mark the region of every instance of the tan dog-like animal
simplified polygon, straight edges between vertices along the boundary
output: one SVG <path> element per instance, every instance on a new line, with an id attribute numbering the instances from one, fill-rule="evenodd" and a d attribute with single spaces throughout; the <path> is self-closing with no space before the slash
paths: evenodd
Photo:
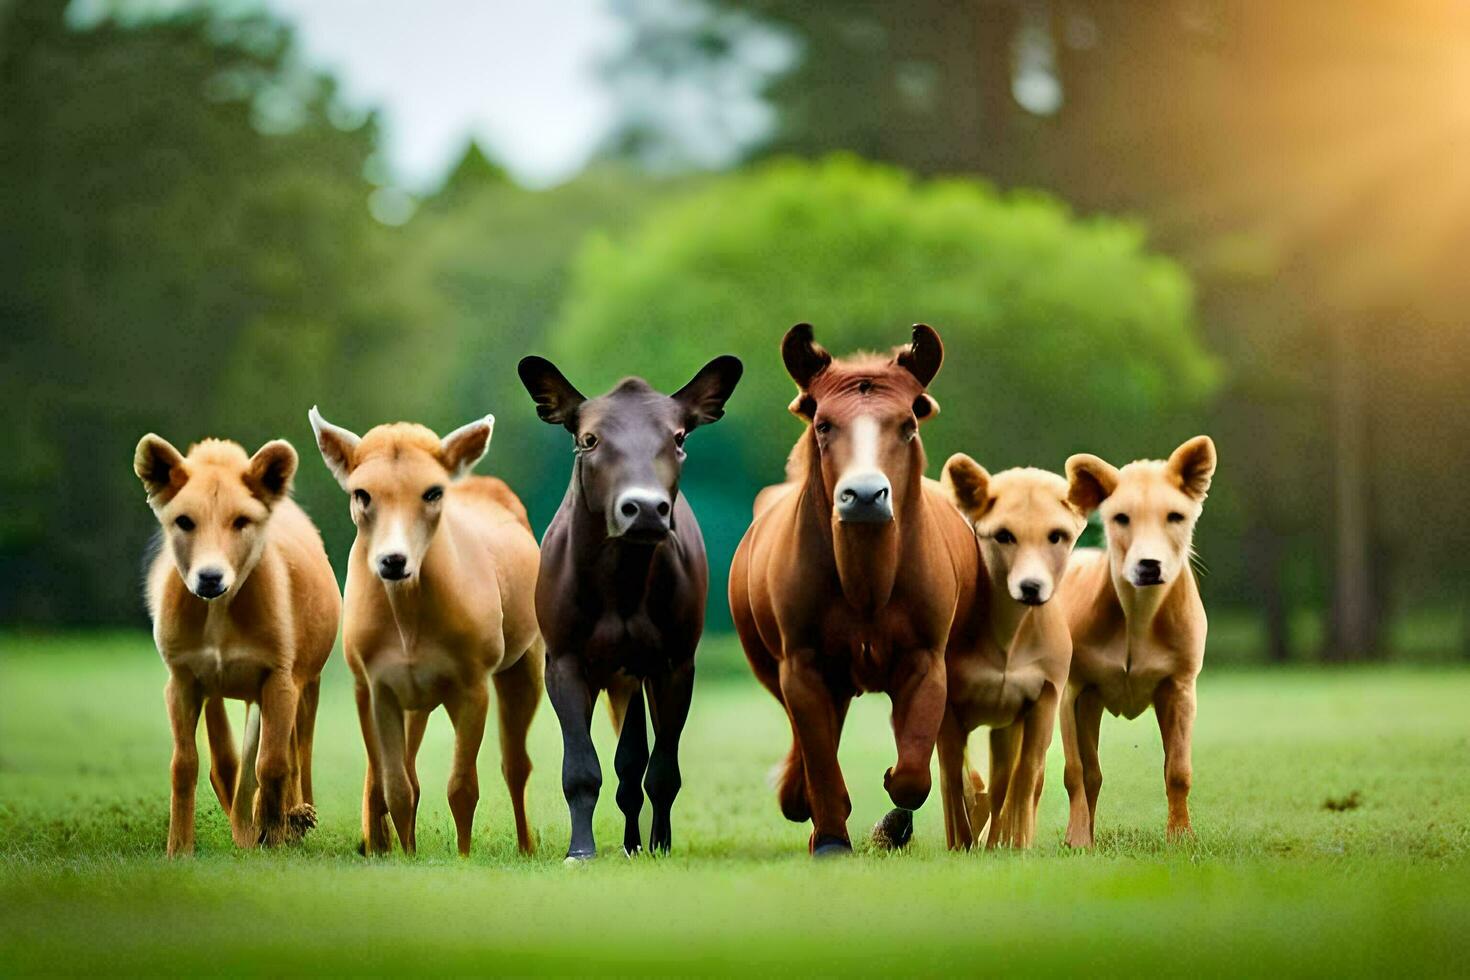
<path id="1" fill-rule="evenodd" d="M 133 465 L 161 527 L 161 546 L 146 567 L 146 597 L 157 647 L 170 672 L 166 696 L 174 743 L 168 855 L 192 854 L 194 846 L 198 719 L 204 711 L 211 752 L 211 781 L 239 846 L 273 845 L 305 833 L 313 824 L 311 763 L 320 674 L 335 641 L 342 602 L 318 530 L 288 495 L 299 457 L 286 441 L 269 442 L 252 457 L 234 442 L 208 439 L 192 447 L 186 457 L 158 435 L 148 434 L 137 446 Z M 246 700 L 247 714 L 243 769 L 233 746 L 223 698 Z"/>
<path id="2" fill-rule="evenodd" d="M 1071 803 L 1066 843 L 1077 848 L 1093 845 L 1098 797 L 1102 779 L 1097 750 L 1102 710 L 1131 719 L 1154 707 L 1164 746 L 1169 838 L 1192 832 L 1187 802 L 1192 779 L 1191 740 L 1196 707 L 1196 679 L 1203 662 L 1207 620 L 1190 561 L 1193 532 L 1216 467 L 1216 450 L 1210 438 L 1201 435 L 1179 446 L 1167 461 L 1137 461 L 1118 469 L 1095 456 L 1083 454 L 1068 459 L 1069 500 L 1085 513 L 1098 508 L 1106 528 L 1107 550 L 1077 552 L 1063 582 L 1062 596 L 1075 648 L 1062 712 L 1062 731 L 1066 758 L 1065 781 Z"/>
<path id="3" fill-rule="evenodd" d="M 1063 609 L 1050 601 L 1065 572 L 1068 558 L 1086 519 L 1068 502 L 1068 482 L 1056 474 L 1033 468 L 1008 469 L 993 476 L 966 454 L 954 454 L 945 465 L 942 482 L 978 537 L 987 578 L 980 586 L 989 626 L 977 655 L 949 664 L 947 708 L 938 744 L 947 841 L 951 848 L 970 848 L 989 821 L 987 844 L 1027 848 L 1033 844 L 1046 756 L 1071 658 L 1072 643 Z M 981 777 L 970 768 L 967 749 L 969 733 L 982 725 L 990 727 L 990 783 L 988 795 Z"/>
<path id="4" fill-rule="evenodd" d="M 498 704 L 502 772 L 511 796 L 519 850 L 529 854 L 533 848 L 525 810 L 525 789 L 532 766 L 526 748 L 527 732 L 542 695 L 545 654 L 533 606 L 540 554 L 522 503 L 500 479 L 468 475 L 488 448 L 494 419 L 487 416 L 440 438 L 423 426 L 403 423 L 377 426 L 361 437 L 329 423 L 313 408 L 309 415 L 324 462 L 350 497 L 351 514 L 358 528 L 347 573 L 344 651 L 356 681 L 357 708 L 368 757 L 363 809 L 363 849 L 368 855 L 390 850 L 389 816 L 404 852 L 413 853 L 419 789 L 415 760 L 431 710 L 443 704 L 455 728 L 455 743 L 448 793 L 461 855 L 469 854 L 473 817 L 479 798 L 477 759 L 488 715 L 487 675 L 493 678 Z"/>

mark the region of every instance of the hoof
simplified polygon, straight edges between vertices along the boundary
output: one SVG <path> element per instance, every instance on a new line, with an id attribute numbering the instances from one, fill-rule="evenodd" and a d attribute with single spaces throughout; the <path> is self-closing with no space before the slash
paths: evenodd
<path id="1" fill-rule="evenodd" d="M 589 851 L 570 851 L 564 860 L 564 865 L 581 865 L 589 862 L 595 859 L 596 855 L 596 850 Z"/>
<path id="2" fill-rule="evenodd" d="M 639 845 L 634 845 L 631 849 L 626 847 L 624 849 L 624 855 L 627 859 L 631 860 L 636 858 L 643 854 L 643 848 Z"/>
<path id="3" fill-rule="evenodd" d="M 291 840 L 298 840 L 302 838 L 317 825 L 317 816 L 313 806 L 309 804 L 301 804 L 291 809 L 287 815 L 288 832 L 287 837 Z"/>
<path id="4" fill-rule="evenodd" d="M 847 839 L 829 835 L 821 835 L 814 833 L 809 846 L 811 857 L 822 859 L 850 855 L 853 849 L 851 843 Z"/>
<path id="5" fill-rule="evenodd" d="M 893 808 L 873 828 L 871 836 L 872 842 L 878 847 L 889 850 L 901 849 L 911 841 L 913 833 L 913 811 L 902 808 Z"/>

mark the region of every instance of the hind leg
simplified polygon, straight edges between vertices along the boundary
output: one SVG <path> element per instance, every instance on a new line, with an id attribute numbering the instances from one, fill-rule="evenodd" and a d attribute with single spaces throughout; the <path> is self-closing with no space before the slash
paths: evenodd
<path id="1" fill-rule="evenodd" d="M 477 762 L 487 720 L 489 697 L 485 683 L 482 678 L 478 683 L 461 690 L 444 703 L 453 725 L 455 734 L 453 756 L 448 787 L 448 801 L 456 826 L 458 854 L 466 858 L 470 853 L 473 819 L 479 797 Z"/>
<path id="2" fill-rule="evenodd" d="M 967 782 L 966 735 L 953 711 L 947 709 L 942 723 L 937 745 L 939 759 L 940 789 L 946 835 L 946 846 L 952 850 L 967 850 L 973 846 L 974 834 L 966 805 L 965 786 Z"/>
<path id="3" fill-rule="evenodd" d="M 526 791 L 532 765 L 527 748 L 528 733 L 541 700 L 544 687 L 545 645 L 538 639 L 514 666 L 493 676 L 497 699 L 502 775 L 510 796 L 515 824 L 518 849 L 522 854 L 532 854 L 535 848 L 526 811 Z"/>
<path id="4" fill-rule="evenodd" d="M 257 838 L 254 817 L 254 809 L 258 786 L 256 773 L 260 739 L 260 713 L 257 705 L 247 702 L 239 774 L 232 802 L 231 817 L 232 838 L 237 846 L 247 848 L 256 846 Z"/>
<path id="5" fill-rule="evenodd" d="M 406 750 L 405 763 L 412 791 L 413 809 L 415 816 L 421 799 L 421 787 L 416 768 L 416 759 L 426 733 L 431 711 L 406 711 Z"/>
<path id="6" fill-rule="evenodd" d="M 1022 726 L 1019 721 L 1004 728 L 992 728 L 990 734 L 990 820 L 986 843 L 987 849 L 994 848 L 1001 842 L 1003 831 L 1001 816 L 1007 799 L 1020 745 Z"/>
<path id="7" fill-rule="evenodd" d="M 239 760 L 233 742 L 233 735 L 223 697 L 211 697 L 206 702 L 204 708 L 205 723 L 211 758 L 210 780 L 219 802 L 226 815 L 230 815 L 239 771 Z"/>

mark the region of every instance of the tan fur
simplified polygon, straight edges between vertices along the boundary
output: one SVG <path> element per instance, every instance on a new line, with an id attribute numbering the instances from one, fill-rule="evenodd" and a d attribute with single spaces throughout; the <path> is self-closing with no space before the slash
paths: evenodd
<path id="1" fill-rule="evenodd" d="M 429 713 L 442 704 L 455 726 L 455 747 L 448 793 L 461 855 L 468 854 L 479 791 L 476 760 L 487 721 L 490 677 L 498 699 L 503 774 L 510 792 L 521 852 L 534 850 L 525 809 L 525 789 L 531 768 L 525 737 L 543 690 L 544 654 L 533 605 L 540 554 L 521 503 L 500 479 L 464 475 L 487 450 L 493 419 L 479 420 L 441 439 L 423 426 L 405 423 L 378 426 L 360 438 L 327 423 L 313 409 L 312 418 L 322 456 L 347 492 L 358 531 L 347 570 L 344 649 L 355 679 L 359 719 L 368 755 L 363 811 L 363 840 L 366 853 L 390 850 L 389 819 L 405 852 L 414 852 L 419 786 L 414 763 Z M 379 561 L 386 549 L 406 556 L 408 576 L 395 582 L 379 575 Z M 423 497 L 431 487 L 443 490 L 438 502 Z"/>
<path id="2" fill-rule="evenodd" d="M 1165 783 L 1168 802 L 1167 835 L 1172 838 L 1192 832 L 1187 799 L 1192 780 L 1191 741 L 1196 704 L 1196 678 L 1202 666 L 1207 628 L 1205 612 L 1190 563 L 1193 530 L 1215 470 L 1216 452 L 1209 438 L 1202 435 L 1181 445 L 1167 461 L 1139 461 L 1117 469 L 1092 455 L 1077 455 L 1067 461 L 1070 499 L 1082 510 L 1099 509 L 1107 531 L 1107 551 L 1089 550 L 1075 554 L 1061 591 L 1075 650 L 1061 711 L 1070 811 L 1066 843 L 1085 848 L 1094 842 L 1097 801 L 1102 779 L 1098 755 L 1099 726 L 1103 709 L 1131 719 L 1154 707 L 1165 750 Z M 1140 584 L 1147 560 L 1157 561 L 1159 584 Z"/>
<path id="3" fill-rule="evenodd" d="M 194 799 L 198 760 L 195 738 L 200 712 L 205 715 L 211 753 L 211 780 L 220 803 L 230 816 L 235 842 L 241 846 L 270 845 L 301 834 L 314 823 L 311 777 L 312 743 L 320 674 L 336 638 L 341 603 L 336 581 L 316 527 L 287 494 L 298 461 L 294 450 L 282 440 L 269 443 L 252 458 L 236 443 L 209 439 L 191 448 L 186 458 L 157 435 L 141 439 L 133 462 L 162 528 L 164 543 L 147 568 L 146 597 L 158 649 L 171 673 L 166 695 L 174 741 L 168 854 L 174 856 L 192 853 L 194 845 Z M 259 709 L 247 724 L 244 769 L 240 769 L 222 699 L 238 698 Z M 208 602 L 191 591 L 200 572 L 219 571 L 226 591 Z"/>
<path id="4" fill-rule="evenodd" d="M 953 663 L 948 678 L 947 708 L 938 744 L 947 841 L 951 848 L 971 848 L 988 822 L 987 846 L 1029 847 L 1034 843 L 1037 807 L 1059 699 L 1066 683 L 1072 648 L 1064 609 L 1050 599 L 1085 520 L 1067 501 L 1067 480 L 1053 473 L 1031 468 L 1007 470 L 992 476 L 965 454 L 955 454 L 944 466 L 943 486 L 979 537 L 985 579 L 978 591 L 986 596 L 989 627 L 975 656 Z M 990 789 L 967 762 L 969 732 L 990 726 Z M 1022 604 L 1027 589 L 1036 589 L 1040 605 Z"/>

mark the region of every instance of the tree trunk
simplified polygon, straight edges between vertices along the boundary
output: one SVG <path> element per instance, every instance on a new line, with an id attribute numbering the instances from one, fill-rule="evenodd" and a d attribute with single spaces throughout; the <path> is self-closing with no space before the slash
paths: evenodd
<path id="1" fill-rule="evenodd" d="M 1331 623 L 1322 659 L 1337 662 L 1366 659 L 1376 648 L 1378 621 L 1370 544 L 1372 540 L 1366 406 L 1363 323 L 1354 317 L 1329 330 L 1331 348 L 1334 394 L 1333 398 L 1335 517 L 1335 555 Z"/>

